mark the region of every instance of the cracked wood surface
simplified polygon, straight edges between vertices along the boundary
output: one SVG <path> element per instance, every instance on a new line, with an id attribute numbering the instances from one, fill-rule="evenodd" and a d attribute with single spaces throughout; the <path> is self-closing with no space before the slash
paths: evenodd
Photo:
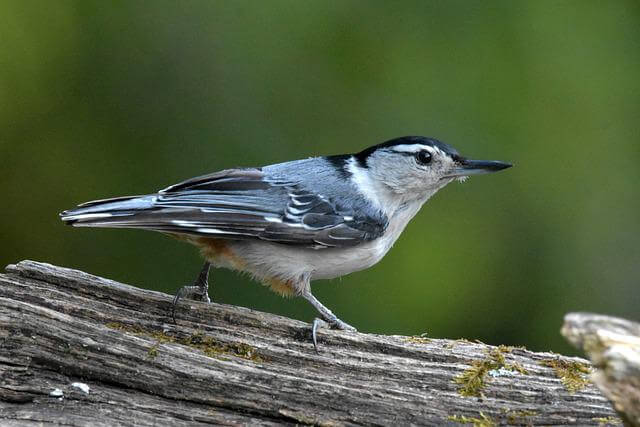
<path id="1" fill-rule="evenodd" d="M 614 317 L 589 313 L 570 313 L 565 318 L 562 333 L 572 344 L 586 353 L 598 369 L 593 373 L 591 379 L 605 395 L 612 401 L 615 408 L 627 423 L 634 426 L 640 426 L 640 323 Z"/>
<path id="2" fill-rule="evenodd" d="M 188 425 L 211 424 L 428 425 L 456 425 L 460 423 L 542 425 L 616 425 L 621 423 L 607 399 L 588 381 L 575 392 L 568 392 L 566 379 L 549 361 L 584 366 L 585 360 L 515 348 L 496 347 L 466 341 L 378 335 L 324 330 L 319 334 L 320 353 L 316 354 L 310 341 L 310 326 L 303 322 L 233 306 L 186 301 L 177 312 L 178 325 L 172 324 L 168 316 L 172 295 L 140 289 L 79 271 L 31 261 L 24 261 L 7 267 L 0 277 L 0 422 L 1 426 L 49 423 L 71 425 Z M 76 381 L 90 386 L 89 394 L 70 385 Z"/>

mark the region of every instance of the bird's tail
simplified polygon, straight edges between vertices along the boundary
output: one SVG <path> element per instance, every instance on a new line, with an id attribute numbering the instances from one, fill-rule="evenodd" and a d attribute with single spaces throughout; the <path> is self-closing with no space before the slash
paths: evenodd
<path id="1" fill-rule="evenodd" d="M 147 213 L 154 208 L 156 198 L 155 194 L 145 196 L 129 196 L 93 201 L 82 204 L 75 208 L 60 213 L 61 220 L 67 224 L 73 226 L 96 227 L 127 227 L 137 228 L 135 224 L 138 221 L 131 221 L 134 217 L 138 217 L 142 213 Z"/>

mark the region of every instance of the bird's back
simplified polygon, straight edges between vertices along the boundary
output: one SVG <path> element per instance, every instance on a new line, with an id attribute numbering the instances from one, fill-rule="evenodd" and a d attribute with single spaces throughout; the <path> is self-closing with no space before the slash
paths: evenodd
<path id="1" fill-rule="evenodd" d="M 328 158 L 311 158 L 272 165 L 260 168 L 230 169 L 191 179 L 171 186 L 155 194 L 103 200 L 88 203 L 61 214 L 63 221 L 75 226 L 137 228 L 148 229 L 167 233 L 236 240 L 258 240 L 299 247 L 318 249 L 355 246 L 375 239 L 383 233 L 388 219 L 357 191 L 349 179 L 346 169 L 337 168 L 335 162 L 344 160 Z"/>

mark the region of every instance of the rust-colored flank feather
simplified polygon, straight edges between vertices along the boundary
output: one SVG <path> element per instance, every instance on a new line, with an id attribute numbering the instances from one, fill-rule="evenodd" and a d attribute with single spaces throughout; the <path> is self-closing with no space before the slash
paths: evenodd
<path id="1" fill-rule="evenodd" d="M 222 239 L 200 237 L 192 240 L 195 245 L 200 248 L 201 252 L 204 257 L 215 265 L 233 269 L 240 271 L 247 271 L 246 263 L 238 256 L 233 251 L 227 241 Z M 264 284 L 269 286 L 271 290 L 283 296 L 290 296 L 294 295 L 295 291 L 294 283 L 277 278 L 259 278 Z"/>

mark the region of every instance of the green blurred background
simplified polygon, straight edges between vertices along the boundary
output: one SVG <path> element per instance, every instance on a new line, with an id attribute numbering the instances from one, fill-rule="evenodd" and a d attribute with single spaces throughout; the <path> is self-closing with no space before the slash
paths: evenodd
<path id="1" fill-rule="evenodd" d="M 195 248 L 154 233 L 141 231 L 67 228 L 58 219 L 57 212 L 91 199 L 152 192 L 189 177 L 229 167 L 260 165 L 317 155 L 353 152 L 393 137 L 414 134 L 438 137 L 470 157 L 512 161 L 514 169 L 452 185 L 433 198 L 413 221 L 388 255 L 375 267 L 337 280 L 314 282 L 315 295 L 343 319 L 366 332 L 461 337 L 493 343 L 525 345 L 533 349 L 572 352 L 558 333 L 564 313 L 580 309 L 638 319 L 640 262 L 640 3 L 636 1 L 338 1 L 192 1 L 186 2 L 0 1 L 0 146 L 2 210 L 0 260 L 2 265 L 28 258 L 73 267 L 143 287 L 171 293 L 194 278 L 202 264 Z M 228 271 L 214 271 L 213 299 L 310 321 L 315 311 L 302 299 L 282 299 L 247 278 Z"/>

